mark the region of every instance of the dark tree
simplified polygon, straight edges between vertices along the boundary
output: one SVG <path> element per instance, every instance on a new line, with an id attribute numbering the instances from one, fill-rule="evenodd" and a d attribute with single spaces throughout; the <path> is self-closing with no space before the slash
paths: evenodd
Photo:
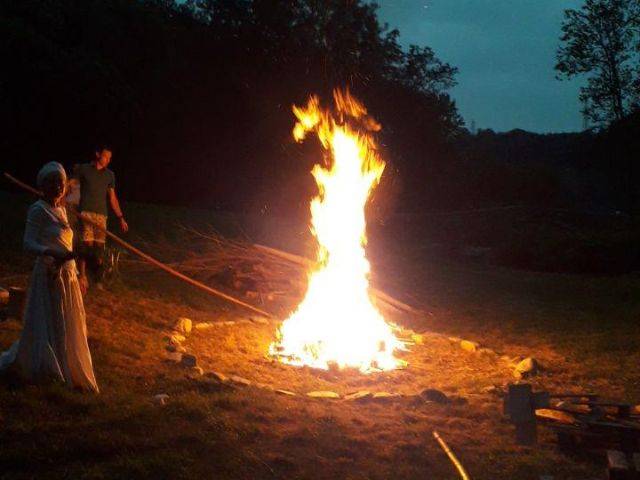
<path id="1" fill-rule="evenodd" d="M 580 75 L 587 75 L 587 85 L 581 88 L 580 99 L 584 106 L 584 114 L 597 125 L 605 125 L 622 118 L 638 105 L 640 98 L 639 84 L 640 72 L 638 68 L 640 33 L 640 5 L 638 0 L 586 0 L 581 10 L 566 10 L 562 28 L 561 45 L 557 52 L 558 64 L 554 67 L 559 73 L 559 78 L 570 78 Z"/>
<path id="2" fill-rule="evenodd" d="M 203 205 L 239 210 L 278 210 L 289 213 L 298 208 L 305 216 L 315 187 L 308 173 L 319 153 L 310 145 L 299 146 L 291 139 L 292 115 L 290 105 L 303 103 L 312 92 L 327 98 L 334 87 L 349 87 L 383 125 L 382 139 L 390 165 L 383 181 L 392 181 L 393 174 L 416 184 L 419 188 L 408 187 L 402 195 L 413 194 L 404 205 L 415 206 L 438 189 L 423 186 L 432 183 L 451 157 L 450 140 L 461 132 L 462 121 L 447 91 L 454 83 L 455 69 L 438 59 L 427 46 L 403 51 L 398 42 L 399 33 L 380 23 L 375 4 L 359 0 L 52 0 L 0 0 L 0 59 L 4 68 L 0 81 L 0 154 L 13 160 L 12 172 L 29 179 L 43 161 L 58 160 L 67 165 L 89 158 L 96 143 L 109 142 L 114 148 L 114 166 L 124 199 Z"/>

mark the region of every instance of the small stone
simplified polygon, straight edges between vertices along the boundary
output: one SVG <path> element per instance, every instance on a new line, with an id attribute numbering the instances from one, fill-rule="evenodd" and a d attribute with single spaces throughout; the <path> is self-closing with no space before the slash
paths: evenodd
<path id="1" fill-rule="evenodd" d="M 188 335 L 192 330 L 192 323 L 191 319 L 184 317 L 179 317 L 175 329 L 179 332 L 183 334 Z"/>
<path id="2" fill-rule="evenodd" d="M 411 338 L 414 343 L 419 345 L 423 345 L 424 343 L 424 339 L 423 335 L 415 333 L 411 335 Z"/>
<path id="3" fill-rule="evenodd" d="M 515 378 L 527 378 L 533 376 L 537 374 L 540 368 L 538 362 L 534 358 L 528 357 L 518 363 L 515 368 L 514 373 Z"/>
<path id="4" fill-rule="evenodd" d="M 165 356 L 166 359 L 172 362 L 178 363 L 181 362 L 182 358 L 182 353 L 176 352 L 167 352 Z"/>
<path id="5" fill-rule="evenodd" d="M 229 378 L 232 382 L 243 385 L 248 386 L 252 384 L 253 383 L 249 380 L 245 378 L 239 376 L 233 375 L 232 374 Z"/>
<path id="6" fill-rule="evenodd" d="M 267 318 L 260 316 L 253 316 L 249 319 L 254 323 L 263 325 L 267 325 L 271 323 L 269 321 Z"/>
<path id="7" fill-rule="evenodd" d="M 194 366 L 193 368 L 192 366 L 192 371 L 199 376 L 205 375 L 204 374 L 204 370 L 199 366 Z"/>
<path id="8" fill-rule="evenodd" d="M 450 402 L 449 398 L 444 393 L 439 390 L 430 388 L 423 390 L 420 394 L 421 398 L 427 401 L 431 401 L 437 403 L 445 404 Z"/>
<path id="9" fill-rule="evenodd" d="M 336 392 L 328 391 L 312 391 L 305 394 L 308 396 L 314 398 L 333 399 L 337 399 L 341 397 Z"/>
<path id="10" fill-rule="evenodd" d="M 362 390 L 364 391 L 359 391 L 355 392 L 345 395 L 344 399 L 350 401 L 356 401 L 361 400 L 372 397 L 372 393 L 370 391 Z"/>
<path id="11" fill-rule="evenodd" d="M 461 340 L 460 343 L 461 348 L 466 351 L 472 352 L 476 352 L 480 347 L 479 343 L 467 340 Z"/>
<path id="12" fill-rule="evenodd" d="M 275 390 L 276 393 L 287 396 L 296 396 L 296 393 L 286 390 L 282 389 L 279 389 Z"/>
<path id="13" fill-rule="evenodd" d="M 181 345 L 171 344 L 169 344 L 165 347 L 167 351 L 171 352 L 175 352 L 184 353 L 187 351 L 186 348 Z"/>
<path id="14" fill-rule="evenodd" d="M 481 389 L 481 393 L 486 394 L 493 395 L 501 397 L 505 395 L 503 389 L 495 385 L 491 385 Z"/>
<path id="15" fill-rule="evenodd" d="M 187 367 L 195 367 L 197 364 L 197 359 L 195 355 L 191 354 L 183 354 L 182 357 L 181 361 L 182 365 L 186 366 Z"/>
<path id="16" fill-rule="evenodd" d="M 476 352 L 480 355 L 492 358 L 496 358 L 497 357 L 497 353 L 493 350 L 488 348 L 481 348 Z"/>
<path id="17" fill-rule="evenodd" d="M 214 327 L 215 325 L 215 323 L 211 322 L 199 322 L 201 323 L 196 323 L 194 327 L 195 329 L 200 331 L 202 330 L 206 330 Z"/>
<path id="18" fill-rule="evenodd" d="M 168 394 L 158 394 L 153 397 L 153 401 L 157 404 L 162 406 L 166 404 L 169 398 L 170 398 Z"/>
<path id="19" fill-rule="evenodd" d="M 246 291 L 245 294 L 246 298 L 251 299 L 256 299 L 259 297 L 259 293 L 257 291 L 253 291 L 249 290 L 250 291 Z"/>
<path id="20" fill-rule="evenodd" d="M 211 371 L 206 374 L 206 376 L 211 378 L 219 382 L 223 383 L 227 381 L 228 377 L 222 373 L 220 372 L 215 371 Z"/>
<path id="21" fill-rule="evenodd" d="M 175 333 L 171 336 L 169 340 L 169 344 L 176 345 L 176 346 L 181 344 L 182 342 L 186 340 L 186 339 L 187 338 L 180 334 Z"/>
<path id="22" fill-rule="evenodd" d="M 381 401 L 390 400 L 400 397 L 401 395 L 396 393 L 384 392 L 377 392 L 373 394 L 372 399 L 375 400 Z"/>

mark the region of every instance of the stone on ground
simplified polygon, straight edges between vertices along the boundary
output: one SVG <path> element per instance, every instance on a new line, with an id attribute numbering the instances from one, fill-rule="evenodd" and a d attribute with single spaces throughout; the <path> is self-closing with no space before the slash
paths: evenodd
<path id="1" fill-rule="evenodd" d="M 177 322 L 175 328 L 179 333 L 187 335 L 191 333 L 192 329 L 192 323 L 191 319 L 184 317 L 180 317 Z"/>
<path id="2" fill-rule="evenodd" d="M 186 366 L 187 367 L 195 367 L 197 364 L 197 359 L 195 355 L 191 354 L 183 354 L 182 357 L 181 361 L 182 365 Z"/>
<path id="3" fill-rule="evenodd" d="M 333 399 L 337 399 L 341 397 L 336 392 L 328 391 L 312 391 L 305 394 L 308 396 L 314 398 Z"/>
<path id="4" fill-rule="evenodd" d="M 194 373 L 199 376 L 200 376 L 204 375 L 204 370 L 199 366 L 196 366 L 192 367 L 193 374 Z"/>
<path id="5" fill-rule="evenodd" d="M 396 393 L 384 392 L 377 392 L 373 394 L 372 398 L 373 400 L 382 401 L 391 400 L 400 397 L 401 395 Z"/>
<path id="6" fill-rule="evenodd" d="M 430 388 L 424 390 L 420 393 L 420 397 L 425 400 L 437 403 L 445 404 L 450 402 L 450 399 L 444 393 L 439 390 Z"/>
<path id="7" fill-rule="evenodd" d="M 243 385 L 248 386 L 252 384 L 253 383 L 249 380 L 245 378 L 235 375 L 231 375 L 229 378 L 232 382 Z"/>
<path id="8" fill-rule="evenodd" d="M 153 397 L 154 404 L 155 403 L 159 405 L 165 405 L 169 399 L 169 395 L 164 393 L 162 394 L 158 394 Z"/>
<path id="9" fill-rule="evenodd" d="M 181 362 L 182 358 L 182 353 L 176 352 L 167 352 L 165 356 L 166 359 L 172 362 L 178 363 Z"/>
<path id="10" fill-rule="evenodd" d="M 491 385 L 485 387 L 481 389 L 481 393 L 498 396 L 500 397 L 504 396 L 504 390 L 500 387 L 495 385 Z"/>
<path id="11" fill-rule="evenodd" d="M 267 325 L 270 323 L 268 319 L 264 317 L 260 316 L 253 316 L 249 319 L 254 323 L 265 325 Z"/>
<path id="12" fill-rule="evenodd" d="M 467 340 L 461 340 L 460 342 L 460 346 L 463 350 L 471 352 L 476 352 L 480 347 L 479 343 Z"/>
<path id="13" fill-rule="evenodd" d="M 220 372 L 215 371 L 211 371 L 206 374 L 206 376 L 211 378 L 217 381 L 222 383 L 227 381 L 228 377 L 222 373 Z"/>
<path id="14" fill-rule="evenodd" d="M 493 350 L 489 348 L 479 348 L 477 352 L 479 355 L 484 356 L 490 358 L 496 358 L 498 357 L 497 353 Z"/>
<path id="15" fill-rule="evenodd" d="M 169 341 L 169 345 L 170 344 L 177 346 L 181 344 L 187 338 L 180 334 L 176 333 L 175 333 L 170 337 Z"/>
<path id="16" fill-rule="evenodd" d="M 165 347 L 167 351 L 171 352 L 175 352 L 184 353 L 187 351 L 186 348 L 181 345 L 169 344 Z"/>
<path id="17" fill-rule="evenodd" d="M 370 391 L 362 390 L 364 391 L 359 391 L 351 393 L 345 395 L 344 399 L 350 401 L 354 401 L 361 400 L 372 397 L 372 393 Z"/>
<path id="18" fill-rule="evenodd" d="M 528 357 L 521 361 L 515 366 L 514 375 L 517 378 L 527 378 L 536 375 L 540 369 L 538 362 L 532 357 Z"/>
<path id="19" fill-rule="evenodd" d="M 286 390 L 282 389 L 279 389 L 275 390 L 276 393 L 287 396 L 296 396 L 296 393 Z"/>
<path id="20" fill-rule="evenodd" d="M 194 327 L 195 329 L 200 331 L 202 330 L 206 330 L 214 327 L 215 325 L 215 323 L 211 322 L 198 322 L 200 323 L 196 323 Z"/>

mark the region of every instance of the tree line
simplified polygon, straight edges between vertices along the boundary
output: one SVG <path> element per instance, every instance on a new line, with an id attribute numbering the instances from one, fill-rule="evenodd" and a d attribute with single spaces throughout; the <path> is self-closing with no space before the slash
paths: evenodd
<path id="1" fill-rule="evenodd" d="M 349 87 L 383 126 L 378 138 L 387 167 L 370 206 L 381 217 L 398 210 L 415 212 L 522 203 L 544 205 L 593 200 L 631 211 L 636 209 L 637 114 L 639 82 L 638 0 L 586 0 L 581 10 L 567 10 L 558 52 L 558 75 L 567 78 L 585 74 L 588 79 L 581 93 L 586 114 L 601 131 L 577 136 L 530 136 L 519 134 L 469 134 L 448 91 L 456 84 L 457 68 L 438 57 L 430 47 L 418 44 L 402 49 L 398 32 L 379 21 L 376 4 L 361 0 L 39 0 L 0 0 L 0 130 L 1 165 L 28 180 L 44 161 L 57 160 L 68 166 L 91 158 L 96 145 L 107 144 L 113 148 L 118 187 L 125 199 L 211 207 L 227 210 L 308 215 L 308 199 L 317 191 L 309 172 L 322 155 L 317 143 L 296 144 L 291 137 L 292 104 L 303 104 L 313 92 L 328 102 L 334 87 Z M 574 185 L 579 177 L 581 195 L 573 195 Z"/>
<path id="2" fill-rule="evenodd" d="M 305 209 L 314 186 L 307 172 L 320 157 L 318 145 L 295 145 L 290 134 L 293 121 L 291 105 L 304 103 L 313 92 L 328 100 L 333 87 L 349 87 L 384 125 L 380 140 L 387 159 L 393 159 L 380 194 L 389 197 L 389 203 L 416 204 L 429 176 L 435 175 L 451 154 L 450 141 L 461 133 L 464 124 L 448 91 L 455 83 L 457 69 L 438 58 L 430 47 L 414 45 L 404 51 L 398 43 L 399 32 L 379 22 L 376 5 L 358 0 L 190 0 L 182 3 L 174 0 L 0 0 L 0 52 L 4 72 L 0 81 L 0 147 L 17 174 L 29 179 L 40 163 L 54 159 L 68 165 L 90 158 L 96 144 L 111 144 L 119 186 L 126 198 L 246 210 Z"/>

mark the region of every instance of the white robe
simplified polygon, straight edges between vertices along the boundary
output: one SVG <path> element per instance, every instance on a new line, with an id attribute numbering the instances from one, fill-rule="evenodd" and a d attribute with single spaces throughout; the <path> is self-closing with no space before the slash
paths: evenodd
<path id="1" fill-rule="evenodd" d="M 28 290 L 24 315 L 24 325 L 20 338 L 5 352 L 0 355 L 0 372 L 12 366 L 23 376 L 30 381 L 54 377 L 72 386 L 87 390 L 98 391 L 87 341 L 86 316 L 81 292 L 78 281 L 75 261 L 71 260 L 59 266 L 52 257 L 43 255 L 46 248 L 71 253 L 73 241 L 73 232 L 68 223 L 65 209 L 61 207 L 55 208 L 41 199 L 29 207 L 24 238 L 24 249 L 37 255 Z"/>

